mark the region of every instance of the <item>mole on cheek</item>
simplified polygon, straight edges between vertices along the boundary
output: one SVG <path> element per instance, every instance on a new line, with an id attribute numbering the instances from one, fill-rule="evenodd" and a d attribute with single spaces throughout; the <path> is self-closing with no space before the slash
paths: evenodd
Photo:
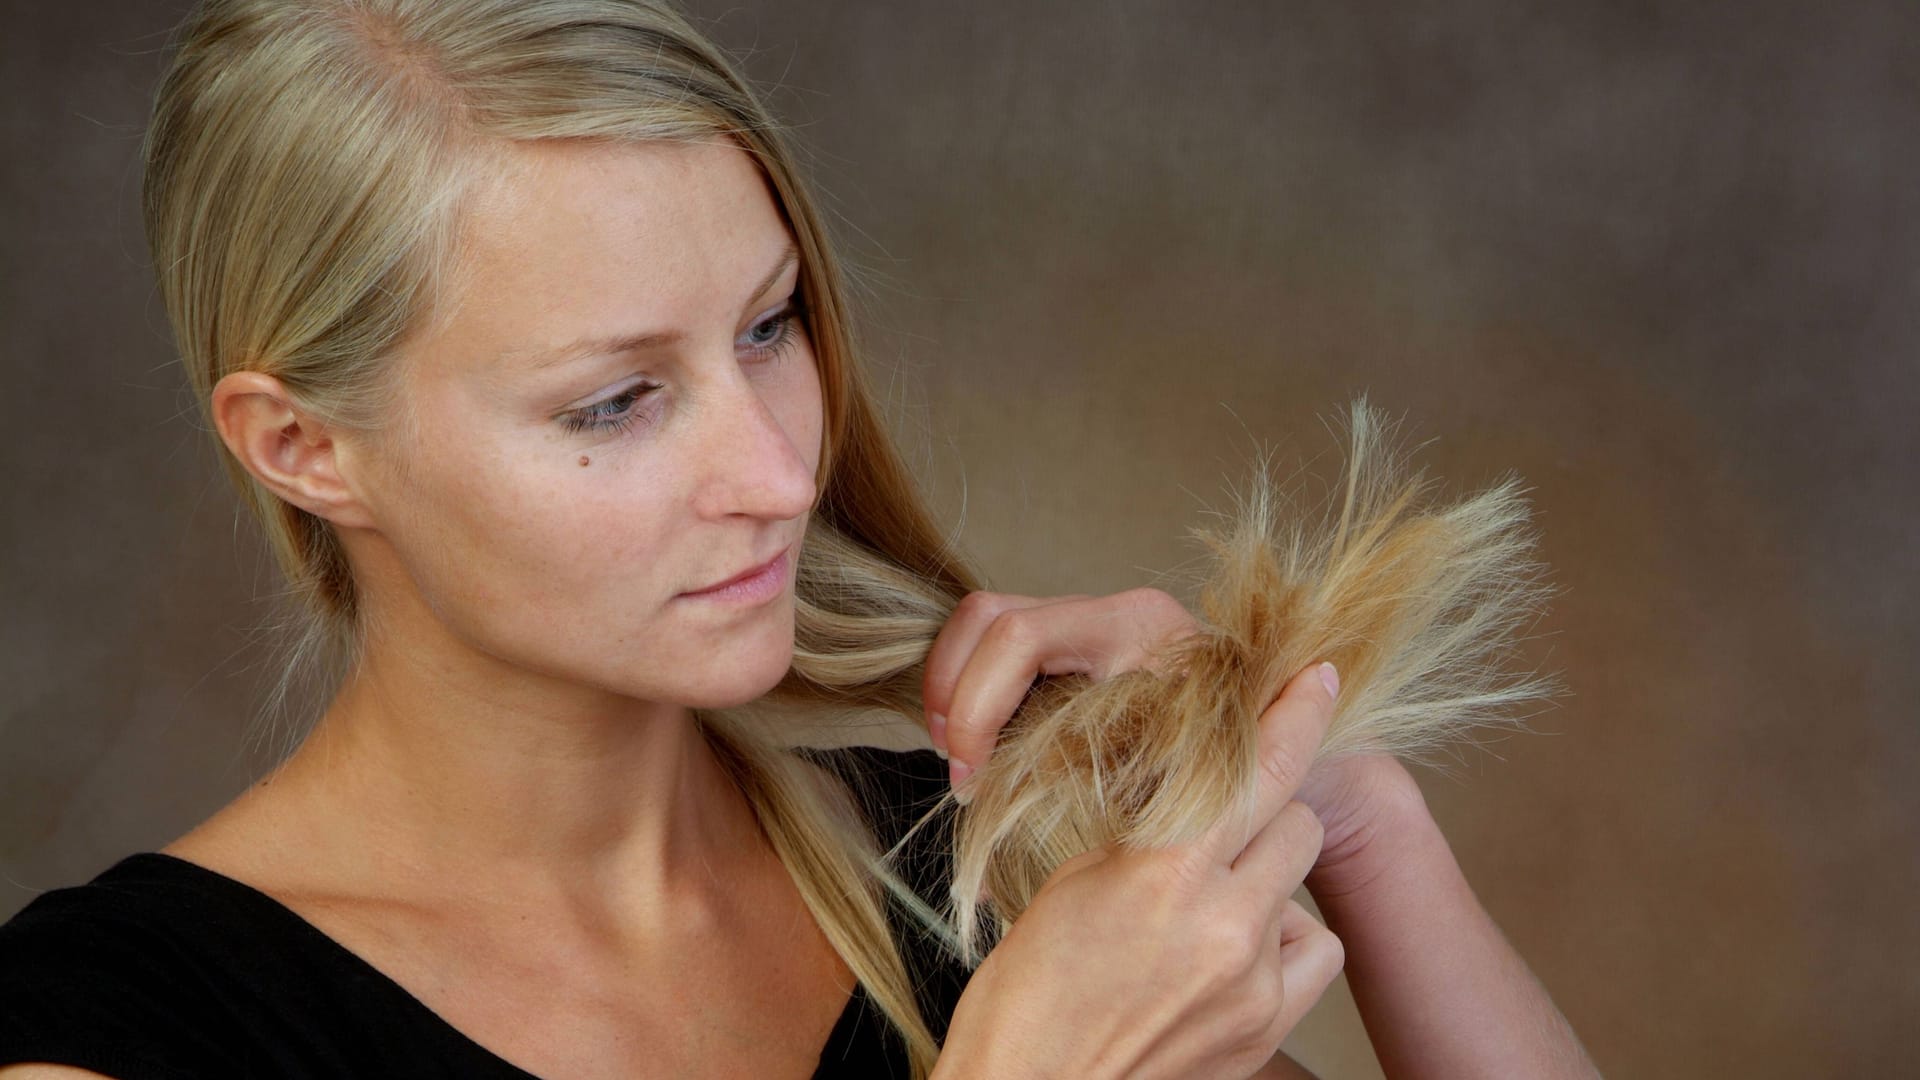
<path id="1" fill-rule="evenodd" d="M 586 455 L 581 455 L 578 460 L 579 466 L 586 467 L 590 465 L 590 457 Z"/>

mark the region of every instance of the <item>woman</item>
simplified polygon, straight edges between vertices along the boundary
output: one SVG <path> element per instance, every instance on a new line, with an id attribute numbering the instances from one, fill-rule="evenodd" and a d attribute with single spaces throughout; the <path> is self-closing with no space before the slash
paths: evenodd
<path id="1" fill-rule="evenodd" d="M 1035 675 L 1140 666 L 1190 621 L 1163 594 L 1046 601 L 974 591 L 913 492 L 858 376 L 836 261 L 771 121 L 722 56 L 668 9 L 628 0 L 214 0 L 202 5 L 162 86 L 148 142 L 147 222 L 164 293 L 185 362 L 223 448 L 313 621 L 309 652 L 342 657 L 347 673 L 312 733 L 278 769 L 209 821 L 85 886 L 46 894 L 0 931 L 0 1077 L 260 1074 L 1190 1076 L 1293 1075 L 1274 1049 L 1341 967 L 1341 943 L 1287 899 L 1305 876 L 1344 942 L 1357 997 L 1393 1075 L 1585 1075 L 1584 1057 L 1545 996 L 1459 879 L 1405 772 L 1369 759 L 1303 781 L 1338 681 L 1321 669 L 1301 673 L 1261 719 L 1266 756 L 1256 828 L 1211 830 L 1199 843 L 1166 852 L 1094 853 L 1064 866 L 977 972 L 942 968 L 893 919 L 866 871 L 905 811 L 938 794 L 933 753 L 798 754 L 740 706 L 923 708 L 961 786 Z M 903 609 L 952 611 L 924 663 L 900 661 L 925 641 L 850 641 L 839 630 Z"/>

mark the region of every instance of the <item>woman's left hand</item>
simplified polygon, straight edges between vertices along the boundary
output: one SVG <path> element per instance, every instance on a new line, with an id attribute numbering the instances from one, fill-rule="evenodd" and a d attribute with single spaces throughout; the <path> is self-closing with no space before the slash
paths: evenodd
<path id="1" fill-rule="evenodd" d="M 1100 597 L 1077 595 L 1045 599 L 976 590 L 963 599 L 936 638 L 926 661 L 923 698 L 931 740 L 949 756 L 952 783 L 964 802 L 966 778 L 988 758 L 998 735 L 1039 676 L 1079 673 L 1098 679 L 1148 667 L 1163 646 L 1198 629 L 1198 622 L 1172 595 L 1155 588 L 1139 588 Z"/>

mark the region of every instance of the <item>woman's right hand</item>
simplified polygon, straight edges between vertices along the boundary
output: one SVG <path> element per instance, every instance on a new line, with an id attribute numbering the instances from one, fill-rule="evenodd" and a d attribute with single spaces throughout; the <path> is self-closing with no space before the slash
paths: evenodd
<path id="1" fill-rule="evenodd" d="M 1290 899 L 1319 854 L 1323 832 L 1312 811 L 1294 798 L 1327 729 L 1337 688 L 1324 685 L 1315 665 L 1295 676 L 1260 719 L 1260 778 L 1252 824 L 1224 820 L 1191 843 L 1154 850 L 1095 849 L 1062 863 L 972 976 L 953 1014 L 933 1080 L 1057 1076 L 1146 1079 L 1249 1077 L 1272 1060 L 1282 1040 L 1339 973 L 1344 957 L 1341 942 Z"/>

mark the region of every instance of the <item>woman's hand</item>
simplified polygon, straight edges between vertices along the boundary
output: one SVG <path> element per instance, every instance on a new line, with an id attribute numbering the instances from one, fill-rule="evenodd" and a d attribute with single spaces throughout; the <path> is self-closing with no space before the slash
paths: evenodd
<path id="1" fill-rule="evenodd" d="M 935 1079 L 1050 1076 L 1138 1078 L 1247 1077 L 1269 1064 L 1282 1040 L 1321 995 L 1343 963 L 1342 944 L 1290 898 L 1321 851 L 1321 828 L 1310 809 L 1294 797 L 1330 721 L 1336 685 L 1325 684 L 1317 666 L 1297 675 L 1260 718 L 1260 778 L 1251 819 L 1221 821 L 1192 843 L 1156 850 L 1095 849 L 1061 864 L 973 975 L 952 1017 Z"/>
<path id="2" fill-rule="evenodd" d="M 1175 598 L 1158 589 L 1140 588 L 1102 597 L 1076 596 L 1042 598 L 978 591 L 966 595 L 935 639 L 925 666 L 923 697 L 929 733 L 935 746 L 948 755 L 955 793 L 965 800 L 965 780 L 988 758 L 997 736 L 1039 676 L 1081 673 L 1099 679 L 1148 667 L 1157 649 L 1197 628 L 1197 621 Z"/>
<path id="3" fill-rule="evenodd" d="M 1310 865 L 1276 877 L 1269 895 L 1281 902 L 1304 880 L 1338 939 L 1291 906 L 1278 907 L 1273 926 L 1289 958 L 1274 968 L 1283 994 L 1271 1015 L 1280 1035 L 1297 1021 L 1343 965 L 1388 1075 L 1419 1077 L 1510 1075 L 1592 1078 L 1599 1075 L 1567 1022 L 1471 893 L 1410 773 L 1389 755 L 1361 755 L 1312 764 L 1327 719 L 1289 743 L 1286 790 L 1321 826 Z M 1179 935 L 1201 925 L 1245 927 L 1245 909 L 1206 905 L 1212 889 L 1168 890 L 1179 855 L 1089 853 L 1062 866 L 977 972 L 956 1011 L 936 1077 L 1063 1075 L 1248 1076 L 1259 1053 L 1206 1058 L 1232 1042 L 1225 1032 L 1237 990 L 1204 997 L 1204 964 L 1219 962 L 1218 950 Z M 1037 676 L 1081 671 L 1099 678 L 1148 666 L 1156 651 L 1198 624 L 1175 600 L 1157 589 L 1139 589 L 1106 597 L 1035 598 L 979 592 L 969 595 L 934 642 L 923 690 L 933 742 L 954 758 L 958 784 L 980 764 Z M 994 1045 L 1002 1029 L 1012 1040 L 1002 1054 Z M 1200 865 L 1200 875 L 1232 873 Z M 1444 998 L 1454 1010 L 1433 1009 Z"/>
<path id="4" fill-rule="evenodd" d="M 923 698 L 931 740 L 949 758 L 953 784 L 964 801 L 966 779 L 990 755 L 999 732 L 1012 717 L 1037 676 L 1084 672 L 1098 679 L 1148 667 L 1158 650 L 1197 629 L 1198 622 L 1173 596 L 1155 588 L 1139 588 L 1101 597 L 1078 595 L 1042 598 L 976 590 L 963 599 L 936 638 L 925 667 Z M 1351 877 L 1367 871 L 1366 851 L 1382 836 L 1416 826 L 1425 815 L 1425 803 L 1410 773 L 1391 755 L 1365 755 L 1318 763 L 1309 773 L 1297 796 L 1318 815 L 1327 836 L 1308 886 L 1352 889 Z"/>

